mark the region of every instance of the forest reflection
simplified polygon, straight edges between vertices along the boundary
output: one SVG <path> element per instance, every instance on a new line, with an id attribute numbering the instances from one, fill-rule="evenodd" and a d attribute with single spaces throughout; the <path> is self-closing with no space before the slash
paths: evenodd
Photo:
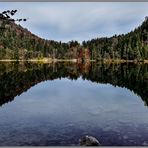
<path id="1" fill-rule="evenodd" d="M 81 76 L 83 80 L 89 80 L 92 82 L 107 84 L 108 83 L 114 85 L 112 86 L 117 86 L 126 88 L 132 91 L 137 95 L 141 97 L 141 98 L 144 102 L 145 105 L 148 105 L 148 64 L 144 64 L 140 63 L 139 64 L 129 63 L 112 64 L 96 63 L 73 63 L 63 62 L 47 64 L 25 63 L 21 63 L 11 62 L 9 63 L 0 63 L 0 106 L 1 106 L 6 103 L 13 100 L 16 96 L 21 94 L 29 89 L 33 86 L 43 81 L 50 80 L 65 78 L 67 78 L 73 80 L 77 80 Z"/>

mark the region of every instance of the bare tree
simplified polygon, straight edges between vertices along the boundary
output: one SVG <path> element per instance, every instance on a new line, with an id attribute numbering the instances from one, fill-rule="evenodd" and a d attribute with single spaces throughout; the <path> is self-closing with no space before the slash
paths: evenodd
<path id="1" fill-rule="evenodd" d="M 0 13 L 0 29 L 6 29 L 5 25 L 10 24 L 12 22 L 18 22 L 27 21 L 27 19 L 26 18 L 22 19 L 13 19 L 12 16 L 14 16 L 16 14 L 17 10 L 6 10 L 8 11 L 4 11 Z"/>

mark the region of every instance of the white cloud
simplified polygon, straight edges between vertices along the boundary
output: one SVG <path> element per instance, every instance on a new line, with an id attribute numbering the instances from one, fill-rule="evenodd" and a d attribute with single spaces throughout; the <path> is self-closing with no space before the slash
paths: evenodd
<path id="1" fill-rule="evenodd" d="M 129 3 L 122 3 L 108 2 L 100 3 L 102 2 L 96 3 L 90 3 L 85 2 L 81 3 L 50 3 L 52 2 L 46 3 L 47 2 L 39 3 L 19 3 L 1 3 L 0 10 L 11 9 L 18 9 L 19 11 L 16 17 L 25 17 L 23 18 L 29 17 L 28 21 L 22 24 L 23 26 L 27 28 L 34 33 L 44 38 L 58 40 L 67 41 L 72 40 L 80 40 L 78 41 L 87 40 L 95 37 L 106 36 L 110 36 L 116 34 L 125 33 L 136 27 L 143 21 L 145 16 L 148 15 L 148 3 L 133 3 L 135 2 Z"/>

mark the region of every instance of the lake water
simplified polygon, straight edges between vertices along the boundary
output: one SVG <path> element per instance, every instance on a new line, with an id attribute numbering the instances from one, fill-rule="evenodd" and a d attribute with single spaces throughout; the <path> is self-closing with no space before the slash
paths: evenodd
<path id="1" fill-rule="evenodd" d="M 113 64 L 91 63 L 84 64 L 68 63 L 41 64 L 21 63 L 0 63 L 0 143 L 1 146 L 29 146 L 64 146 L 79 145 L 79 139 L 86 135 L 90 135 L 96 137 L 100 142 L 102 146 L 119 146 L 123 145 L 128 146 L 135 146 L 148 145 L 148 94 L 148 65 L 144 64 Z"/>

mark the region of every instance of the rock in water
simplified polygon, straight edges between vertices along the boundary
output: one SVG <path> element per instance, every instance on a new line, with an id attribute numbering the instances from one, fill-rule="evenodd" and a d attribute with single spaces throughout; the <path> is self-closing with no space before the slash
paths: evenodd
<path id="1" fill-rule="evenodd" d="M 81 138 L 79 141 L 81 146 L 100 146 L 101 145 L 98 140 L 94 137 L 86 135 L 86 136 Z"/>

